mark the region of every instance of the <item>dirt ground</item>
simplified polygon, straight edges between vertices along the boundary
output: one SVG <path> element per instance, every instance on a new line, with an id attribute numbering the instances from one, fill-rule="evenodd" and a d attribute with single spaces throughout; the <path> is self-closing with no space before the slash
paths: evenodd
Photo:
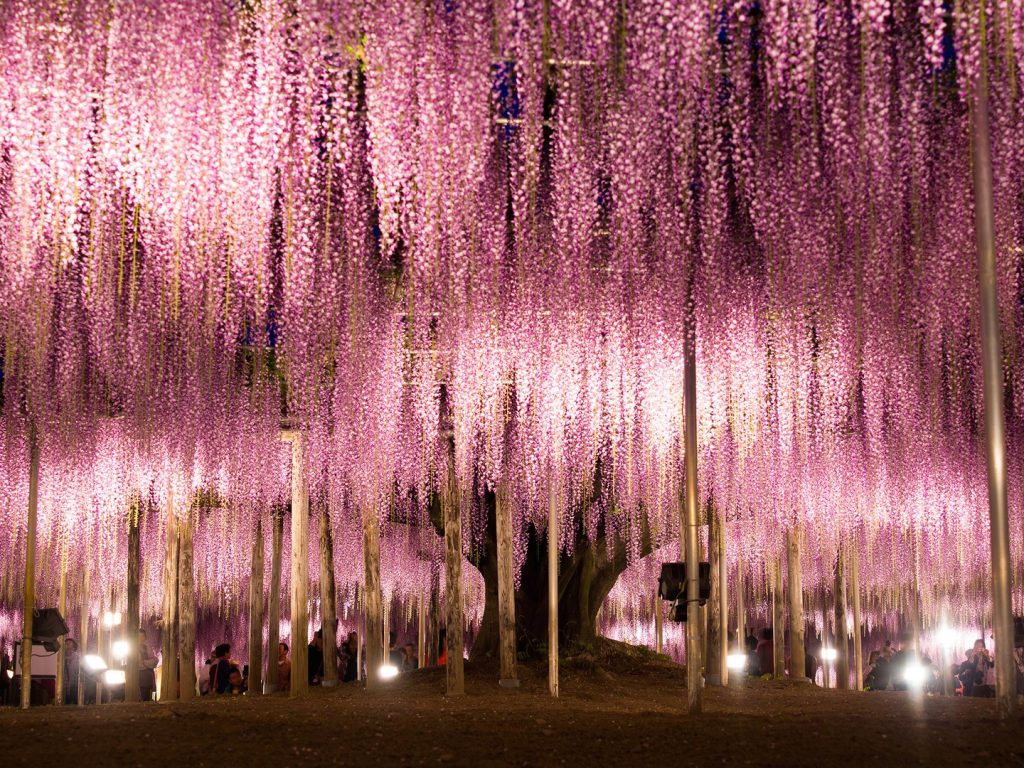
<path id="1" fill-rule="evenodd" d="M 751 765 L 760 766 L 842 765 L 913 766 L 1024 766 L 1024 716 L 1005 726 L 996 721 L 993 701 L 917 697 L 897 692 L 858 693 L 821 690 L 808 685 L 760 681 L 706 690 L 704 714 L 685 715 L 685 678 L 680 667 L 651 659 L 582 660 L 564 664 L 561 699 L 551 700 L 546 691 L 546 665 L 520 665 L 521 687 L 517 690 L 498 689 L 496 669 L 467 667 L 467 696 L 450 699 L 443 696 L 443 669 L 428 669 L 406 675 L 378 693 L 353 685 L 314 690 L 306 700 L 292 700 L 283 695 L 235 699 L 204 698 L 189 704 L 140 704 L 36 709 L 24 714 L 11 708 L 0 709 L 0 766 L 129 766 L 255 766 L 330 765 L 605 766 Z"/>

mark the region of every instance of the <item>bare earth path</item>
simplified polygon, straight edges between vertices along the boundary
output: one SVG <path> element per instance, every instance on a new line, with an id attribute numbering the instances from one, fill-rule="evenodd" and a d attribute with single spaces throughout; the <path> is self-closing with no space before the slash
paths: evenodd
<path id="1" fill-rule="evenodd" d="M 913 697 L 902 693 L 845 693 L 785 683 L 750 681 L 745 685 L 706 691 L 706 713 L 695 718 L 684 715 L 685 681 L 679 668 L 655 660 L 610 672 L 597 667 L 564 671 L 561 700 L 549 699 L 541 667 L 521 667 L 522 688 L 515 692 L 497 688 L 495 670 L 467 669 L 467 696 L 452 701 L 442 696 L 443 670 L 430 669 L 404 676 L 385 691 L 373 694 L 351 684 L 335 690 L 315 690 L 307 700 L 294 701 L 282 696 L 235 699 L 204 698 L 190 704 L 105 705 L 101 707 L 38 708 L 26 714 L 7 708 L 0 710 L 0 766 L 183 766 L 188 767 L 317 765 L 618 766 L 743 765 L 1024 766 L 1024 717 L 1006 726 L 996 722 L 993 701 Z"/>

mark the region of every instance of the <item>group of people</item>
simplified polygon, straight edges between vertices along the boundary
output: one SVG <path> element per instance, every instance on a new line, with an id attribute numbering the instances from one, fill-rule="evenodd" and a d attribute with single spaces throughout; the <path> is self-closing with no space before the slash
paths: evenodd
<path id="1" fill-rule="evenodd" d="M 761 630 L 759 639 L 752 633 L 748 634 L 745 639 L 746 670 L 748 675 L 755 677 L 774 677 L 776 673 L 775 664 L 775 645 L 773 629 L 767 626 Z M 805 664 L 805 674 L 813 683 L 819 667 L 820 643 L 815 640 L 808 640 L 805 644 L 804 660 Z M 789 665 L 789 658 L 784 662 Z"/>
<path id="2" fill-rule="evenodd" d="M 986 646 L 984 639 L 980 638 L 965 652 L 963 660 L 953 662 L 945 673 L 940 672 L 927 655 L 918 655 L 912 650 L 895 650 L 888 641 L 881 650 L 872 651 L 864 679 L 864 687 L 868 690 L 883 690 L 890 687 L 896 690 L 906 689 L 905 670 L 909 663 L 916 662 L 923 671 L 923 688 L 937 692 L 945 691 L 948 682 L 951 691 L 966 697 L 990 698 L 995 696 L 995 661 Z M 1018 693 L 1024 693 L 1024 648 L 1018 647 L 1015 651 Z"/>
<path id="3" fill-rule="evenodd" d="M 864 674 L 863 685 L 865 690 L 906 690 L 913 687 L 938 693 L 945 692 L 947 681 L 955 693 L 969 697 L 993 697 L 995 693 L 995 663 L 983 639 L 978 639 L 962 660 L 952 664 L 945 678 L 928 655 L 919 653 L 913 649 L 913 638 L 902 635 L 897 645 L 887 640 L 881 649 L 871 651 Z M 758 677 L 775 675 L 775 654 L 773 630 L 769 627 L 762 630 L 759 639 L 750 633 L 745 639 L 746 670 L 748 675 Z M 821 644 L 815 640 L 808 640 L 805 650 L 805 675 L 813 682 L 820 667 Z M 1024 645 L 1018 644 L 1015 653 L 1018 693 L 1024 694 Z"/>
<path id="4" fill-rule="evenodd" d="M 231 646 L 226 642 L 215 648 L 204 664 L 204 668 L 198 676 L 200 695 L 241 695 L 248 691 L 249 666 L 231 658 Z M 342 683 L 356 682 L 360 677 L 360 649 L 357 632 L 350 632 L 335 654 L 337 666 L 337 680 Z M 322 628 L 315 633 L 307 649 L 307 683 L 312 686 L 322 685 L 325 678 L 325 659 Z M 399 672 L 407 672 L 419 668 L 414 643 L 398 644 L 396 632 L 389 632 L 388 661 Z M 284 642 L 279 642 L 276 662 L 278 675 L 277 690 L 290 691 L 293 672 L 289 645 Z M 442 629 L 439 664 L 445 664 L 444 644 L 445 637 Z M 362 670 L 365 675 L 365 663 Z"/>

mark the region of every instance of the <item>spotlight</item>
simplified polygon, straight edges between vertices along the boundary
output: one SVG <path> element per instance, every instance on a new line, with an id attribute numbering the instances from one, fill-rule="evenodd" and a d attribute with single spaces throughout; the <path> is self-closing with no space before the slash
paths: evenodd
<path id="1" fill-rule="evenodd" d="M 14 675 L 14 671 L 12 669 L 8 669 L 7 671 L 7 675 L 9 679 L 13 679 Z"/>
<path id="2" fill-rule="evenodd" d="M 922 689 L 928 681 L 929 675 L 928 669 L 923 665 L 915 661 L 909 661 L 906 666 L 903 673 L 904 681 L 909 687 L 918 690 Z"/>
<path id="3" fill-rule="evenodd" d="M 741 671 L 746 667 L 747 661 L 746 655 L 742 653 L 732 653 L 727 656 L 727 665 L 730 670 L 737 671 Z"/>
<path id="4" fill-rule="evenodd" d="M 823 648 L 821 654 L 822 652 L 822 658 L 824 661 L 831 662 L 836 660 L 838 656 L 838 652 L 837 649 L 829 647 L 831 648 Z"/>
<path id="5" fill-rule="evenodd" d="M 397 666 L 386 664 L 379 667 L 378 676 L 383 680 L 390 680 L 395 678 L 399 673 Z"/>
<path id="6" fill-rule="evenodd" d="M 107 665 L 103 658 L 97 655 L 90 654 L 84 656 L 81 663 L 91 672 L 100 672 L 107 669 Z"/>
<path id="7" fill-rule="evenodd" d="M 120 670 L 109 669 L 104 672 L 103 679 L 105 684 L 109 686 L 124 685 L 126 679 L 125 670 Z"/>
<path id="8" fill-rule="evenodd" d="M 112 651 L 114 658 L 121 660 L 127 659 L 129 652 L 129 643 L 124 640 L 118 640 L 113 643 L 112 647 Z"/>
<path id="9" fill-rule="evenodd" d="M 104 615 L 103 619 L 105 627 L 111 627 L 120 625 L 122 620 L 121 613 L 108 611 Z"/>

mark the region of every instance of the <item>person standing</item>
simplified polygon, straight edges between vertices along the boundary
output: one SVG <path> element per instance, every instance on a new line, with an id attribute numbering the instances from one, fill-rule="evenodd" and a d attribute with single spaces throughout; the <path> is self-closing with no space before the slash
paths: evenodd
<path id="1" fill-rule="evenodd" d="M 158 661 L 156 654 L 149 647 L 145 630 L 140 629 L 138 636 L 139 680 L 141 701 L 152 701 L 156 690 L 156 680 L 155 671 Z"/>
<path id="2" fill-rule="evenodd" d="M 353 682 L 357 680 L 358 676 L 358 657 L 359 646 L 357 633 L 353 631 L 348 634 L 345 644 L 343 646 L 339 661 L 340 671 L 340 677 L 343 683 Z"/>
<path id="3" fill-rule="evenodd" d="M 758 668 L 761 675 L 765 675 L 774 676 L 775 672 L 774 663 L 774 652 L 773 629 L 768 627 L 761 630 L 761 638 L 756 647 L 755 651 L 758 658 Z"/>
<path id="4" fill-rule="evenodd" d="M 308 672 L 307 677 L 309 685 L 320 685 L 324 675 L 323 664 L 324 657 L 323 650 L 323 638 L 322 629 L 316 631 L 313 639 L 308 648 Z"/>
<path id="5" fill-rule="evenodd" d="M 278 668 L 278 680 L 279 690 L 286 692 L 290 692 L 291 668 L 291 662 L 288 655 L 289 651 L 289 646 L 282 641 L 279 645 L 279 650 L 277 662 Z"/>

